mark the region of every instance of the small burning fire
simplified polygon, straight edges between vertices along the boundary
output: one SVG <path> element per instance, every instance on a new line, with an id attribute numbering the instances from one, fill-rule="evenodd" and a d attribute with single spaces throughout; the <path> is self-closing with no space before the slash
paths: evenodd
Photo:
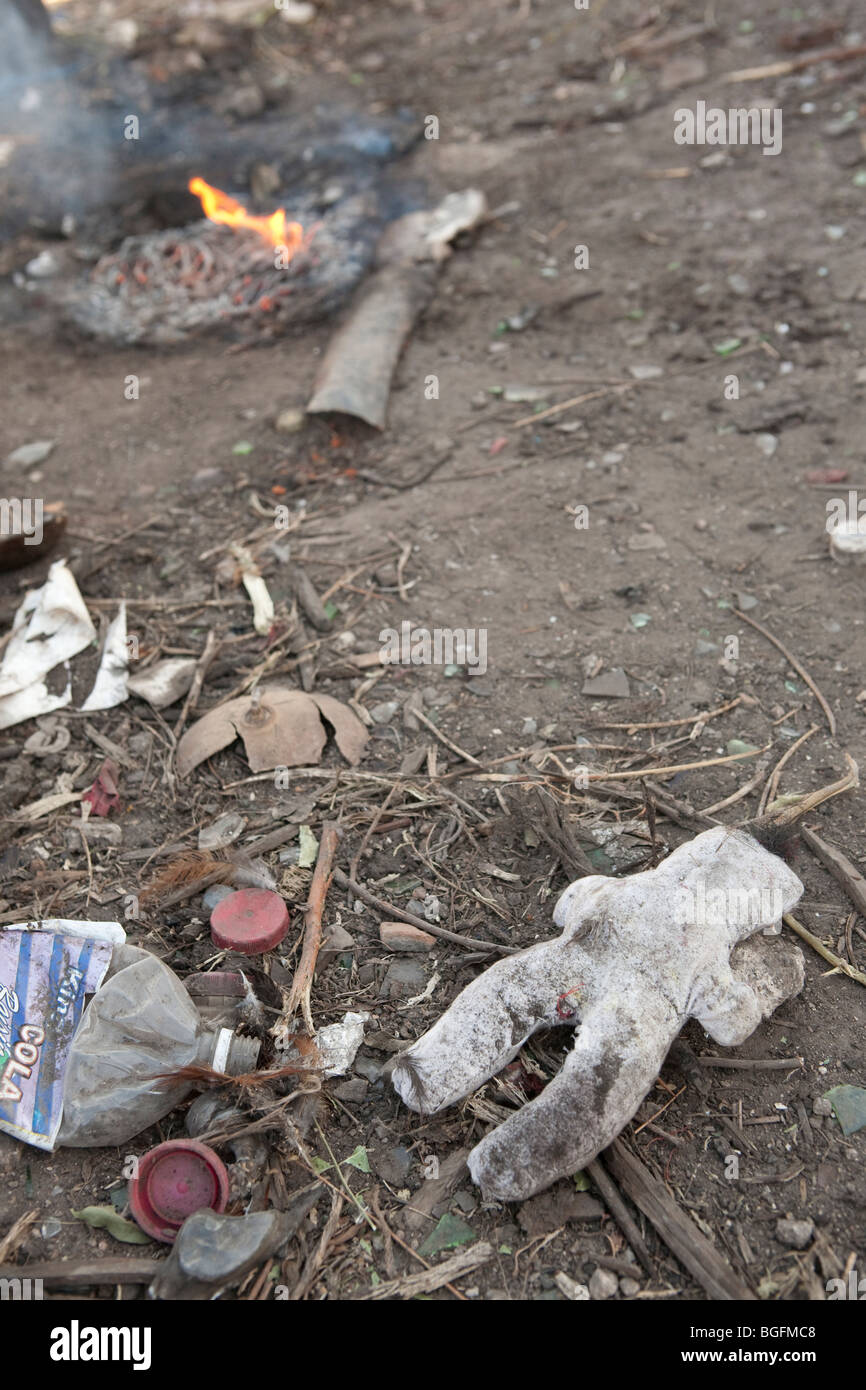
<path id="1" fill-rule="evenodd" d="M 194 177 L 189 181 L 188 190 L 200 199 L 205 217 L 211 221 L 238 229 L 248 229 L 256 232 L 275 248 L 284 248 L 289 259 L 304 245 L 304 231 L 299 223 L 287 221 L 286 212 L 282 207 L 269 216 L 252 215 L 235 199 L 208 184 L 201 177 Z"/>

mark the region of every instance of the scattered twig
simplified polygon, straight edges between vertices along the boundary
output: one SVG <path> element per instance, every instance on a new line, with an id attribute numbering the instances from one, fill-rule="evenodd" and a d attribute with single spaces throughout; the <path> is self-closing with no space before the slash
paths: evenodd
<path id="1" fill-rule="evenodd" d="M 704 1054 L 697 1057 L 698 1062 L 705 1067 L 714 1067 L 731 1069 L 756 1070 L 785 1070 L 798 1067 L 802 1069 L 805 1060 L 801 1057 L 761 1059 L 731 1058 Z"/>
<path id="2" fill-rule="evenodd" d="M 299 1301 L 307 1294 L 314 1283 L 324 1262 L 328 1248 L 335 1233 L 343 1207 L 343 1196 L 336 1192 L 332 1192 L 330 1212 L 318 1244 L 314 1252 L 309 1256 L 299 1279 L 290 1295 L 290 1301 Z"/>
<path id="3" fill-rule="evenodd" d="M 588 726 L 595 730 L 623 730 L 632 731 L 679 727 L 686 725 L 706 722 L 733 709 L 743 702 L 743 697 L 740 695 L 725 704 L 712 710 L 697 713 L 683 718 L 679 718 L 662 721 L 640 722 L 593 722 Z"/>
<path id="4" fill-rule="evenodd" d="M 23 1214 L 13 1223 L 0 1242 L 0 1267 L 2 1262 L 15 1256 L 22 1241 L 29 1227 L 36 1219 L 39 1213 L 36 1209 Z"/>
<path id="5" fill-rule="evenodd" d="M 646 1272 L 652 1278 L 655 1273 L 651 1258 L 636 1223 L 628 1211 L 613 1180 L 602 1163 L 601 1158 L 599 1156 L 586 1166 L 586 1172 L 603 1198 L 613 1218 Z"/>
<path id="6" fill-rule="evenodd" d="M 620 772 L 612 771 L 587 774 L 587 782 L 646 778 L 649 772 L 653 777 L 671 776 L 684 771 L 731 763 L 755 756 L 759 753 L 766 752 L 771 745 L 741 753 L 667 766 L 640 769 Z"/>
<path id="7" fill-rule="evenodd" d="M 39 1280 L 47 1287 L 79 1287 L 109 1285 L 150 1284 L 163 1266 L 164 1261 L 142 1257 L 110 1257 L 96 1260 L 54 1260 L 18 1265 L 0 1265 L 0 1280 L 13 1278 Z"/>
<path id="8" fill-rule="evenodd" d="M 306 912 L 302 952 L 283 1013 L 275 1028 L 281 1028 L 300 1006 L 305 1023 L 312 1036 L 314 1030 L 310 1006 L 310 993 L 317 959 L 322 939 L 322 916 L 326 897 L 334 871 L 333 862 L 342 832 L 335 822 L 326 821 L 323 826 Z"/>
<path id="9" fill-rule="evenodd" d="M 806 843 L 828 871 L 845 890 L 860 915 L 866 918 L 866 880 L 846 856 L 840 851 L 823 840 L 809 827 L 801 826 L 800 833 Z"/>
<path id="10" fill-rule="evenodd" d="M 780 759 L 767 781 L 757 809 L 757 814 L 762 815 L 767 805 L 775 799 L 782 771 L 786 764 L 800 747 L 817 731 L 818 726 L 813 725 L 793 743 Z"/>
<path id="11" fill-rule="evenodd" d="M 483 769 L 483 764 L 452 741 L 430 720 L 419 709 L 413 709 L 412 714 L 447 748 L 462 760 L 478 768 Z"/>
<path id="12" fill-rule="evenodd" d="M 713 1300 L 755 1301 L 755 1295 L 739 1278 L 710 1242 L 678 1207 L 666 1189 L 619 1139 L 605 1151 L 605 1159 L 618 1183 L 653 1225 L 666 1244 Z"/>
<path id="13" fill-rule="evenodd" d="M 654 1121 L 686 1090 L 685 1084 L 662 1106 L 647 1120 L 643 1122 L 632 1132 L 636 1136 L 644 1128 L 648 1126 L 652 1126 Z"/>
<path id="14" fill-rule="evenodd" d="M 831 735 L 836 735 L 836 723 L 835 718 L 825 698 L 811 676 L 780 640 L 773 635 L 768 629 L 736 608 L 732 608 L 733 614 L 753 628 L 780 651 L 792 667 L 798 673 L 815 696 L 825 715 Z"/>
<path id="15" fill-rule="evenodd" d="M 817 64 L 827 62 L 842 62 L 866 54 L 866 44 L 832 48 L 808 54 L 796 59 L 783 60 L 752 68 L 732 71 L 721 75 L 720 81 L 734 83 L 763 80 L 767 78 L 788 75 L 800 71 Z"/>
<path id="16" fill-rule="evenodd" d="M 191 686 L 174 729 L 173 734 L 175 741 L 179 739 L 189 713 L 195 709 L 207 671 L 219 649 L 220 643 L 213 628 L 209 628 L 204 648 L 197 661 Z"/>
<path id="17" fill-rule="evenodd" d="M 539 412 L 524 416 L 513 424 L 512 428 L 521 429 L 531 424 L 535 424 L 552 417 L 566 410 L 593 400 L 613 394 L 619 395 L 644 383 L 633 381 L 614 387 L 607 387 L 578 396 L 569 399 Z"/>
<path id="18" fill-rule="evenodd" d="M 365 886 L 350 878 L 339 869 L 334 869 L 334 879 L 343 889 L 350 892 L 384 915 L 390 920 L 402 920 L 430 934 L 466 947 L 505 954 L 514 954 L 518 948 L 457 934 L 395 906 L 375 896 Z"/>
<path id="19" fill-rule="evenodd" d="M 406 1299 L 433 1292 L 489 1262 L 494 1254 L 492 1246 L 485 1242 L 479 1242 L 467 1250 L 458 1253 L 435 1267 L 380 1284 L 359 1297 L 364 1301 L 380 1300 L 388 1298 Z"/>
<path id="20" fill-rule="evenodd" d="M 866 986 L 866 974 L 859 971 L 829 950 L 823 943 L 796 920 L 789 912 L 783 915 L 783 921 L 789 926 L 826 961 L 835 968 L 862 985 Z"/>

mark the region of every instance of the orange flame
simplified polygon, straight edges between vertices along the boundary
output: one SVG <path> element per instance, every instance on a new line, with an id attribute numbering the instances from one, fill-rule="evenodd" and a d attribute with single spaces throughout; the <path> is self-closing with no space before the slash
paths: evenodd
<path id="1" fill-rule="evenodd" d="M 208 184 L 200 176 L 189 180 L 188 189 L 199 198 L 205 215 L 209 220 L 235 228 L 246 228 L 258 233 L 274 247 L 285 247 L 291 257 L 304 243 L 303 229 L 299 223 L 287 221 L 285 210 L 281 208 L 268 217 L 251 215 L 238 201 Z"/>

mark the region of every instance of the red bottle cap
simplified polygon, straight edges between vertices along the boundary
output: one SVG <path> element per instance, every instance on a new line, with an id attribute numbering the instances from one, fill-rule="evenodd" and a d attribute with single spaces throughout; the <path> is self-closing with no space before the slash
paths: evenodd
<path id="1" fill-rule="evenodd" d="M 245 889 L 233 893 L 217 904 L 210 918 L 212 939 L 218 947 L 248 955 L 257 955 L 273 949 L 283 940 L 289 928 L 289 914 L 285 903 L 279 895 L 269 890 Z"/>
<path id="2" fill-rule="evenodd" d="M 172 1243 L 187 1217 L 200 1209 L 209 1208 L 217 1212 L 225 1211 L 229 1194 L 229 1178 L 225 1167 L 215 1151 L 203 1143 L 190 1139 L 168 1141 L 151 1150 L 139 1161 L 137 1176 L 130 1183 L 130 1204 L 135 1221 L 149 1235 L 162 1242 Z"/>

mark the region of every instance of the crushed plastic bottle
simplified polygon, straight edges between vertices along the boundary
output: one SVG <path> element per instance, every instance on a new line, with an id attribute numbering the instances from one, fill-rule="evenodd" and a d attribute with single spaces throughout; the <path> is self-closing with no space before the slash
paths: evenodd
<path id="1" fill-rule="evenodd" d="M 237 1036 L 230 1028 L 210 1029 L 179 980 L 159 958 L 139 948 L 126 945 L 115 948 L 107 978 L 87 1009 L 69 1051 L 64 1098 L 64 1112 L 58 1140 L 60 1146 L 85 1147 L 121 1145 L 171 1112 L 194 1088 L 186 1078 L 175 1081 L 160 1079 L 162 1075 L 195 1063 L 232 1076 L 255 1070 L 260 1048 L 257 1038 Z"/>

